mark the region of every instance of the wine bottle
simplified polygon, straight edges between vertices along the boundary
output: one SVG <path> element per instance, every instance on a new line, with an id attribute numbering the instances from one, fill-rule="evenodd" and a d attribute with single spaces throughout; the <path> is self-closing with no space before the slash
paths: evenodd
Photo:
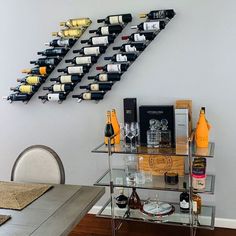
<path id="1" fill-rule="evenodd" d="M 124 195 L 124 191 L 123 188 L 120 192 L 120 195 L 116 197 L 116 205 L 120 208 L 126 208 L 126 207 L 128 203 L 128 197 Z"/>
<path id="2" fill-rule="evenodd" d="M 65 27 L 70 27 L 68 28 L 77 27 L 87 27 L 93 22 L 89 19 L 91 18 L 78 18 L 76 19 L 70 19 L 64 22 L 60 22 L 60 26 Z"/>
<path id="3" fill-rule="evenodd" d="M 183 212 L 189 212 L 189 193 L 187 191 L 187 186 L 186 182 L 183 182 L 184 193 L 183 191 L 180 195 L 180 210 Z"/>
<path id="4" fill-rule="evenodd" d="M 108 72 L 124 72 L 128 69 L 129 65 L 129 64 L 122 63 L 120 64 L 108 64 L 104 66 L 98 66 L 97 65 L 96 70 L 100 70 Z"/>
<path id="5" fill-rule="evenodd" d="M 140 23 L 141 24 L 135 26 L 131 26 L 131 29 L 135 29 L 147 31 L 156 30 L 161 30 L 165 28 L 166 22 L 164 21 L 148 21 L 150 22 L 146 22 Z"/>
<path id="6" fill-rule="evenodd" d="M 26 83 L 30 85 L 38 85 L 44 82 L 44 78 L 43 77 L 35 76 L 28 76 L 28 77 L 21 79 L 17 79 L 17 82 L 24 83 Z"/>
<path id="7" fill-rule="evenodd" d="M 47 75 L 52 71 L 53 67 L 48 67 L 44 66 L 42 67 L 35 67 L 31 69 L 25 69 L 20 72 L 34 75 L 40 75 L 45 76 Z"/>
<path id="8" fill-rule="evenodd" d="M 136 191 L 136 188 L 132 188 L 132 193 L 129 198 L 128 203 L 129 208 L 132 209 L 140 209 L 142 205 L 141 204 L 140 198 L 139 197 Z"/>
<path id="9" fill-rule="evenodd" d="M 51 78 L 50 81 L 57 82 L 64 84 L 76 84 L 81 81 L 82 78 L 80 76 L 76 75 L 62 75 L 56 78 Z"/>
<path id="10" fill-rule="evenodd" d="M 80 86 L 80 89 L 86 89 L 90 91 L 106 91 L 111 90 L 112 86 L 113 86 L 113 82 L 98 82 L 96 83 L 91 83 L 87 85 L 83 86 Z"/>
<path id="11" fill-rule="evenodd" d="M 64 93 L 60 92 L 61 93 L 49 93 L 43 96 L 38 96 L 39 99 L 47 101 L 56 101 L 60 102 L 66 99 L 67 95 L 68 94 Z"/>
<path id="12" fill-rule="evenodd" d="M 121 25 L 111 25 L 107 26 L 104 26 L 100 27 L 96 30 L 89 30 L 89 33 L 95 33 L 99 35 L 105 35 L 114 34 L 118 34 L 123 30 L 123 26 Z"/>
<path id="13" fill-rule="evenodd" d="M 115 144 L 119 144 L 120 142 L 120 126 L 117 118 L 116 111 L 115 109 L 112 109 L 111 114 L 111 121 L 114 131 L 115 136 L 114 138 L 114 142 Z"/>
<path id="14" fill-rule="evenodd" d="M 46 56 L 48 57 L 55 56 L 62 56 L 66 55 L 66 54 L 68 51 L 68 49 L 64 48 L 49 48 L 51 49 L 47 49 L 44 51 L 39 52 L 36 54 Z"/>
<path id="15" fill-rule="evenodd" d="M 105 92 L 103 91 L 99 91 L 95 92 L 86 92 L 82 93 L 79 95 L 72 95 L 73 98 L 77 98 L 81 100 L 102 100 L 105 94 Z"/>
<path id="16" fill-rule="evenodd" d="M 24 94 L 14 93 L 16 94 L 11 94 L 8 96 L 2 98 L 11 101 L 9 102 L 18 101 L 28 101 L 31 97 L 32 96 L 28 94 Z"/>
<path id="17" fill-rule="evenodd" d="M 126 43 L 119 47 L 113 47 L 113 50 L 120 50 L 122 52 L 131 52 L 142 51 L 146 48 L 146 44 L 142 43 Z"/>
<path id="18" fill-rule="evenodd" d="M 173 9 L 165 9 L 163 10 L 155 10 L 148 12 L 150 13 L 144 14 L 146 13 L 142 14 L 139 14 L 139 17 L 142 18 L 147 18 L 152 20 L 157 19 L 163 19 L 167 18 L 172 19 L 175 15 L 175 13 Z"/>
<path id="19" fill-rule="evenodd" d="M 37 91 L 38 90 L 38 86 L 32 85 L 20 85 L 16 87 L 11 87 L 10 90 L 17 92 L 28 94 L 31 94 Z"/>
<path id="20" fill-rule="evenodd" d="M 107 111 L 107 116 L 106 114 L 107 118 L 105 127 L 104 136 L 105 136 L 104 138 L 104 142 L 107 146 L 110 142 L 111 145 L 114 144 L 114 138 L 110 138 L 114 135 L 114 129 L 111 122 L 111 112 L 109 111 Z"/>
<path id="21" fill-rule="evenodd" d="M 149 40 L 153 40 L 156 36 L 157 35 L 153 32 L 141 32 L 139 33 L 134 33 L 129 36 L 122 36 L 122 40 L 128 40 L 133 42 L 137 42 Z"/>
<path id="22" fill-rule="evenodd" d="M 63 69 L 59 69 L 56 71 L 61 72 L 62 72 L 66 73 L 70 75 L 75 75 L 73 74 L 77 75 L 75 74 L 81 75 L 85 73 L 89 72 L 90 66 L 88 65 L 83 65 L 79 66 L 69 66 Z"/>
<path id="23" fill-rule="evenodd" d="M 111 81 L 116 82 L 114 81 L 119 81 L 121 79 L 121 75 L 123 74 L 119 73 L 116 73 L 112 72 L 114 73 L 102 73 L 98 74 L 95 76 L 88 76 L 88 80 L 93 80 L 102 82 Z"/>
<path id="24" fill-rule="evenodd" d="M 73 50 L 73 53 L 79 53 L 85 55 L 97 55 L 105 53 L 105 52 L 107 48 L 108 47 L 104 46 L 100 45 L 102 46 L 98 46 L 84 47 L 82 48 L 77 50 Z"/>
<path id="25" fill-rule="evenodd" d="M 84 31 L 84 29 L 82 28 L 72 28 L 70 29 L 62 29 L 61 31 L 57 32 L 53 32 L 52 35 L 53 36 L 65 38 L 80 38 L 82 35 Z"/>
<path id="26" fill-rule="evenodd" d="M 85 40 L 81 40 L 82 45 L 84 43 L 86 43 L 92 45 L 105 45 L 113 43 L 116 37 L 113 35 L 106 35 L 102 36 L 98 36 L 90 37 L 89 39 Z"/>
<path id="27" fill-rule="evenodd" d="M 40 66 L 47 66 L 49 65 L 54 66 L 58 65 L 61 60 L 61 58 L 59 57 L 55 57 L 53 58 L 39 58 L 39 59 L 34 61 L 30 61 L 30 64 L 34 64 Z"/>
<path id="28" fill-rule="evenodd" d="M 76 42 L 78 40 L 70 38 L 67 39 L 61 38 L 58 39 L 55 39 L 48 43 L 45 43 L 45 46 L 58 47 L 69 47 L 69 48 L 73 46 Z"/>
<path id="29" fill-rule="evenodd" d="M 133 53 L 120 53 L 116 54 L 111 57 L 104 57 L 104 60 L 110 60 L 116 62 L 125 62 L 132 61 L 137 60 L 135 59 L 139 56 L 137 54 Z"/>
<path id="30" fill-rule="evenodd" d="M 72 59 L 68 59 L 64 61 L 67 63 L 71 63 L 76 65 L 85 64 L 92 64 L 97 62 L 98 58 L 97 56 L 92 56 L 92 55 L 90 56 L 81 56 L 75 57 Z"/>
<path id="31" fill-rule="evenodd" d="M 43 90 L 47 90 L 51 92 L 69 92 L 73 91 L 74 88 L 75 87 L 70 84 L 55 84 L 49 87 L 43 87 Z"/>
<path id="32" fill-rule="evenodd" d="M 128 23 L 132 21 L 132 16 L 129 12 L 128 14 L 111 15 L 108 16 L 104 19 L 99 19 L 98 18 L 97 23 L 101 23 L 104 22 L 106 24 L 111 24 L 109 25 L 118 24 L 123 24 Z"/>

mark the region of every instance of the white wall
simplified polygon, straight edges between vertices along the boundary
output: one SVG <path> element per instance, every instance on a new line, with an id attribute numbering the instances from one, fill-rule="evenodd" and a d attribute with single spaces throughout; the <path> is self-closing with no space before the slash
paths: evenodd
<path id="1" fill-rule="evenodd" d="M 122 98 L 127 97 L 137 97 L 139 105 L 144 104 L 173 104 L 176 99 L 192 99 L 194 107 L 194 119 L 196 120 L 200 106 L 206 106 L 208 119 L 212 125 L 211 139 L 216 142 L 215 158 L 209 162 L 208 170 L 216 175 L 216 195 L 205 200 L 217 205 L 217 217 L 236 219 L 235 181 L 236 177 L 235 169 L 236 165 L 235 151 L 235 119 L 236 115 L 235 104 L 235 68 L 236 16 L 235 12 L 236 2 L 232 0 L 225 1 L 221 0 L 162 0 L 128 1 L 90 0 L 84 1 L 66 0 L 37 1 L 23 0 L 9 0 L 2 2 L 0 10 L 1 33 L 0 44 L 0 96 L 9 94 L 9 87 L 16 85 L 16 78 L 21 77 L 20 70 L 29 66 L 29 61 L 37 57 L 35 52 L 44 49 L 43 43 L 51 39 L 50 32 L 58 30 L 58 22 L 69 18 L 87 16 L 95 20 L 110 14 L 131 12 L 135 18 L 133 23 L 141 21 L 136 17 L 138 13 L 160 8 L 174 8 L 177 15 L 167 27 L 152 43 L 123 77 L 122 81 L 116 84 L 103 101 L 98 104 L 91 102 L 78 103 L 70 96 L 62 105 L 50 103 L 43 104 L 36 98 L 40 94 L 45 94 L 41 89 L 28 105 L 17 103 L 0 102 L 1 121 L 0 126 L 0 180 L 9 180 L 12 166 L 16 157 L 25 147 L 35 144 L 43 144 L 52 147 L 60 156 L 64 164 L 66 173 L 66 182 L 74 184 L 93 184 L 107 167 L 107 160 L 100 155 L 91 154 L 91 149 L 97 146 L 102 140 L 106 109 L 116 108 L 122 121 Z M 90 28 L 96 28 L 98 24 L 94 23 Z M 113 54 L 110 48 L 106 54 Z M 78 87 L 73 94 L 80 92 Z M 127 27 L 124 32 L 130 32 Z M 120 44 L 118 38 L 116 45 Z"/>

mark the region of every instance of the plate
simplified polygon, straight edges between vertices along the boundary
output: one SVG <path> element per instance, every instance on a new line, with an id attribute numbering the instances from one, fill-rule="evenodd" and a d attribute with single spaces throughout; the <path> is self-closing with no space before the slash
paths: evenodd
<path id="1" fill-rule="evenodd" d="M 173 213 L 175 209 L 174 206 L 168 203 L 164 202 L 147 202 L 149 203 L 145 203 L 142 208 L 142 212 L 149 215 L 159 216 L 168 215 Z"/>

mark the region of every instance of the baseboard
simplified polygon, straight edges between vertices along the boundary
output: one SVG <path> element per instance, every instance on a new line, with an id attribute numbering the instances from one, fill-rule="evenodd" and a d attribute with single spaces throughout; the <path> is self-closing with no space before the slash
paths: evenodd
<path id="1" fill-rule="evenodd" d="M 216 218 L 215 221 L 215 227 L 220 227 L 225 228 L 236 229 L 236 219 L 232 219 L 220 218 Z M 100 211 L 102 207 L 100 206 L 96 206 L 96 205 L 88 212 L 91 214 L 96 214 Z"/>

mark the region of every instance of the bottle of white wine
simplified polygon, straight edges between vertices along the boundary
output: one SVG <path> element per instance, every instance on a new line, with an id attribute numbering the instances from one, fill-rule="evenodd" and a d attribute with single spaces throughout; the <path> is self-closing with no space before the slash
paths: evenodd
<path id="1" fill-rule="evenodd" d="M 100 70 L 108 72 L 124 72 L 128 69 L 129 65 L 128 63 L 120 63 L 115 64 L 108 64 L 104 66 L 98 66 L 97 65 L 96 70 Z"/>
<path id="2" fill-rule="evenodd" d="M 81 86 L 80 85 L 80 89 L 86 89 L 90 91 L 106 91 L 111 90 L 112 86 L 113 86 L 113 82 L 97 82 L 95 83 L 91 83 L 87 85 Z"/>
<path id="3" fill-rule="evenodd" d="M 46 66 L 50 65 L 56 67 L 54 66 L 58 65 L 61 60 L 61 58 L 59 57 L 54 57 L 52 58 L 40 58 L 34 61 L 30 61 L 30 64 L 34 64 L 40 66 Z"/>
<path id="4" fill-rule="evenodd" d="M 76 84 L 80 82 L 81 82 L 82 77 L 77 75 L 62 75 L 56 78 L 50 78 L 50 81 L 55 82 L 57 82 L 63 84 Z"/>
<path id="5" fill-rule="evenodd" d="M 53 32 L 52 35 L 53 36 L 65 38 L 80 38 L 82 35 L 84 31 L 84 29 L 82 28 L 72 28 L 70 29 L 62 29 L 61 31 L 57 32 Z"/>
<path id="6" fill-rule="evenodd" d="M 101 23 L 104 22 L 106 24 L 111 24 L 109 25 L 118 24 L 123 24 L 128 23 L 132 21 L 132 15 L 129 13 L 125 14 L 123 14 L 111 15 L 108 16 L 104 19 L 99 19 L 98 18 L 97 23 Z"/>
<path id="7" fill-rule="evenodd" d="M 112 55 L 114 56 L 108 57 L 104 57 L 104 60 L 110 60 L 114 62 L 128 62 L 136 60 L 136 58 L 139 56 L 135 53 L 119 53 L 117 54 Z"/>
<path id="8" fill-rule="evenodd" d="M 152 31 L 152 30 L 156 31 L 157 30 L 161 30 L 165 28 L 166 22 L 162 20 L 158 21 L 152 21 L 140 23 L 140 24 L 135 26 L 131 26 L 131 29 L 135 29 L 147 31 Z"/>
<path id="9" fill-rule="evenodd" d="M 98 91 L 94 92 L 86 92 L 82 93 L 79 95 L 72 95 L 73 98 L 78 98 L 80 100 L 102 100 L 105 94 L 105 92 L 103 91 Z"/>
<path id="10" fill-rule="evenodd" d="M 89 30 L 89 33 L 95 33 L 99 35 L 105 35 L 114 34 L 118 34 L 123 30 L 123 26 L 121 25 L 111 25 L 107 26 L 104 26 L 100 27 L 96 30 Z"/>
<path id="11" fill-rule="evenodd" d="M 35 67 L 31 69 L 25 69 L 20 72 L 34 75 L 40 75 L 45 76 L 49 74 L 53 69 L 55 67 L 48 67 L 45 66 L 41 67 Z"/>
<path id="12" fill-rule="evenodd" d="M 49 87 L 43 87 L 43 90 L 47 90 L 51 92 L 69 92 L 73 91 L 74 87 L 73 85 L 69 84 L 55 84 Z"/>
<path id="13" fill-rule="evenodd" d="M 144 49 L 145 49 L 147 45 L 144 43 L 140 43 L 130 42 L 132 43 L 127 43 L 122 45 L 122 46 L 117 47 L 113 47 L 113 50 L 120 50 L 122 52 L 129 52 L 144 51 Z"/>
<path id="14" fill-rule="evenodd" d="M 56 71 L 61 72 L 62 72 L 66 73 L 70 75 L 81 75 L 85 73 L 89 72 L 90 66 L 88 65 L 83 65 L 79 66 L 69 66 L 63 69 L 59 69 Z"/>
<path id="15" fill-rule="evenodd" d="M 24 94 L 16 93 L 14 94 L 10 94 L 9 96 L 3 97 L 3 99 L 8 100 L 11 102 L 16 101 L 24 101 L 22 102 L 27 101 L 31 98 L 31 95 L 27 94 Z"/>
<path id="16" fill-rule="evenodd" d="M 89 19 L 91 18 L 79 18 L 75 19 L 70 19 L 64 22 L 60 22 L 60 26 L 65 27 L 73 28 L 74 27 L 87 27 L 93 22 Z"/>
<path id="17" fill-rule="evenodd" d="M 45 80 L 43 77 L 37 76 L 28 76 L 28 77 L 21 79 L 17 79 L 17 82 L 24 83 L 26 83 L 30 85 L 38 85 L 42 84 Z"/>
<path id="18" fill-rule="evenodd" d="M 116 37 L 115 35 L 106 35 L 102 36 L 98 36 L 90 37 L 89 39 L 85 40 L 81 40 L 82 45 L 84 43 L 86 43 L 92 45 L 105 45 L 113 43 Z"/>
<path id="19" fill-rule="evenodd" d="M 139 17 L 142 18 L 147 18 L 151 20 L 160 19 L 166 19 L 164 18 L 172 19 L 175 15 L 175 13 L 173 9 L 166 9 L 162 10 L 155 10 L 148 12 L 150 13 L 139 14 Z"/>
<path id="20" fill-rule="evenodd" d="M 61 38 L 58 39 L 55 39 L 48 43 L 45 43 L 45 46 L 58 47 L 69 47 L 69 48 L 73 46 L 76 42 L 78 40 L 70 38 L 67 39 Z"/>
<path id="21" fill-rule="evenodd" d="M 153 32 L 140 32 L 138 33 L 134 33 L 129 36 L 122 36 L 122 40 L 128 40 L 133 42 L 137 42 L 149 40 L 153 40 L 156 36 L 157 35 Z"/>
<path id="22" fill-rule="evenodd" d="M 30 94 L 35 93 L 38 89 L 39 87 L 35 85 L 20 85 L 16 87 L 11 87 L 10 90 L 17 92 L 28 94 Z"/>
<path id="23" fill-rule="evenodd" d="M 46 101 L 55 101 L 60 102 L 66 99 L 67 95 L 67 93 L 59 92 L 61 93 L 49 93 L 43 96 L 38 96 L 39 99 Z"/>
<path id="24" fill-rule="evenodd" d="M 121 73 L 117 73 L 113 72 L 114 73 L 102 73 L 98 74 L 95 76 L 88 76 L 88 80 L 91 80 L 103 82 L 112 81 L 112 82 L 119 81 L 120 81 L 122 73 L 121 75 Z"/>
<path id="25" fill-rule="evenodd" d="M 72 59 L 68 59 L 64 61 L 67 63 L 71 63 L 75 65 L 88 64 L 93 64 L 97 62 L 98 58 L 99 57 L 95 56 L 91 55 L 92 56 L 81 56 L 75 57 Z"/>
<path id="26" fill-rule="evenodd" d="M 98 46 L 92 46 L 84 47 L 80 49 L 76 50 L 73 50 L 73 53 L 79 53 L 85 55 L 97 55 L 105 53 L 105 52 L 107 48 L 106 46 L 102 45 Z"/>
<path id="27" fill-rule="evenodd" d="M 66 55 L 66 54 L 68 51 L 68 49 L 64 48 L 49 48 L 51 49 L 47 49 L 43 51 L 36 53 L 39 55 L 48 56 L 46 57 L 58 56 L 62 56 Z"/>

